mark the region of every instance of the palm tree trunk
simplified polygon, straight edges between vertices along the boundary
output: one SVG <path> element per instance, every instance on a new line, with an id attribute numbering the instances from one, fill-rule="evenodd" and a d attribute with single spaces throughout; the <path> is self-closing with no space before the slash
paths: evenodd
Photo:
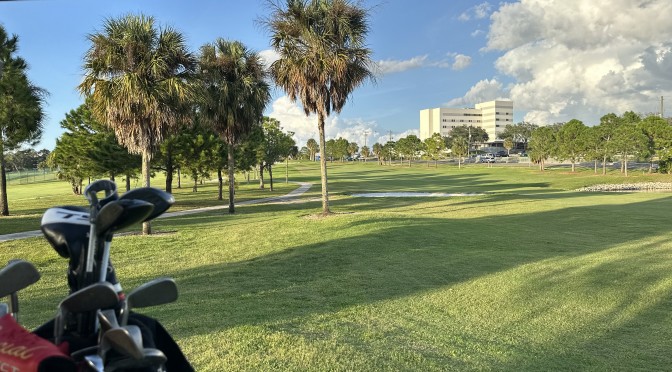
<path id="1" fill-rule="evenodd" d="M 150 187 L 150 171 L 151 152 L 149 149 L 145 149 L 142 154 L 142 167 L 143 187 Z M 151 226 L 150 222 L 143 222 L 143 235 L 147 235 L 151 234 Z"/>
<path id="2" fill-rule="evenodd" d="M 330 214 L 329 205 L 328 194 L 327 173 L 327 169 L 326 158 L 322 155 L 320 159 L 321 171 L 322 200 L 322 214 L 326 215 Z M 326 145 L 324 129 L 324 122 L 325 118 L 323 113 L 321 111 L 318 115 L 318 126 L 320 146 L 321 149 L 326 149 Z"/>
<path id="3" fill-rule="evenodd" d="M 228 155 L 227 153 L 228 161 L 228 168 L 229 190 L 229 214 L 235 213 L 234 198 L 234 191 L 235 185 L 234 174 L 235 168 L 234 170 L 235 165 L 234 158 L 234 148 L 233 143 L 229 142 L 228 145 Z"/>
<path id="4" fill-rule="evenodd" d="M 218 200 L 223 200 L 223 184 L 222 167 L 220 166 L 217 171 L 218 181 Z"/>
<path id="5" fill-rule="evenodd" d="M 7 193 L 6 165 L 4 156 L 2 143 L 0 143 L 0 216 L 8 216 L 9 214 L 8 202 Z"/>
<path id="6" fill-rule="evenodd" d="M 170 148 L 169 148 L 166 155 L 166 179 L 165 183 L 166 189 L 165 187 L 166 192 L 171 193 L 172 193 L 172 184 L 173 180 L 174 166 L 172 156 L 172 152 Z"/>

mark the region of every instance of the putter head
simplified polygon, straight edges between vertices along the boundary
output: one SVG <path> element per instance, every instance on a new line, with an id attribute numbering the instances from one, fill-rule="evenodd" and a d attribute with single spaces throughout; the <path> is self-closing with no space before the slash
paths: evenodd
<path id="1" fill-rule="evenodd" d="M 119 230 L 140 222 L 144 221 L 147 216 L 151 214 L 154 208 L 153 204 L 145 201 L 133 199 L 121 199 L 110 202 L 101 208 L 96 217 L 96 225 L 99 236 L 103 236 L 116 230 Z"/>
<path id="2" fill-rule="evenodd" d="M 84 190 L 84 194 L 88 201 L 91 206 L 101 207 L 111 201 L 118 199 L 117 189 L 116 184 L 112 181 L 103 179 L 95 181 L 86 186 Z M 103 191 L 105 196 L 101 199 L 98 199 L 98 193 Z"/>
<path id="3" fill-rule="evenodd" d="M 147 216 L 143 222 L 151 220 L 162 214 L 174 204 L 174 198 L 171 194 L 159 189 L 150 187 L 144 187 L 138 188 L 129 191 L 120 196 L 120 200 L 127 199 L 134 199 L 148 202 L 154 205 L 154 209 L 151 214 Z"/>
<path id="4" fill-rule="evenodd" d="M 0 298 L 5 297 L 22 289 L 36 282 L 40 279 L 40 275 L 36 268 L 29 262 L 21 260 L 12 260 L 5 267 L 0 270 Z"/>

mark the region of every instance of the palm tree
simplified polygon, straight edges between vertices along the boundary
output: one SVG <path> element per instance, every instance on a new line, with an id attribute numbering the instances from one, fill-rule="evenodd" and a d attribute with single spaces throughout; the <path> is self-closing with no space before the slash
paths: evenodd
<path id="1" fill-rule="evenodd" d="M 271 75 L 278 86 L 282 87 L 293 101 L 300 100 L 306 115 L 317 113 L 320 149 L 326 149 L 324 126 L 325 119 L 333 111 L 340 112 L 344 106 L 350 93 L 368 79 L 373 79 L 371 55 L 371 51 L 365 47 L 365 37 L 368 31 L 367 11 L 349 0 L 286 0 L 286 9 L 271 1 L 272 15 L 264 22 L 271 32 L 271 44 L 281 57 L 271 65 Z M 322 189 L 322 215 L 330 214 L 328 198 L 326 156 L 320 156 Z"/>
<path id="2" fill-rule="evenodd" d="M 88 35 L 91 45 L 84 58 L 85 77 L 78 87 L 80 93 L 91 98 L 93 112 L 99 120 L 114 130 L 117 141 L 132 153 L 142 154 L 142 175 L 145 186 L 150 186 L 150 163 L 152 154 L 159 146 L 170 130 L 178 126 L 192 112 L 187 103 L 191 97 L 189 79 L 194 70 L 195 60 L 188 50 L 183 35 L 170 27 L 157 28 L 153 17 L 129 15 L 116 19 L 105 20 L 103 32 Z M 148 235 L 152 231 L 149 223 L 144 223 L 142 232 Z"/>
<path id="3" fill-rule="evenodd" d="M 240 41 L 229 41 L 219 38 L 212 44 L 206 44 L 201 49 L 199 69 L 201 105 L 200 109 L 202 116 L 223 139 L 227 144 L 229 191 L 229 213 L 234 213 L 234 176 L 235 170 L 234 149 L 240 142 L 244 135 L 248 134 L 255 125 L 260 125 L 264 109 L 270 98 L 270 89 L 265 80 L 267 76 L 263 63 L 258 54 L 247 49 Z"/>
<path id="4" fill-rule="evenodd" d="M 33 145 L 38 141 L 42 133 L 42 122 L 45 117 L 42 108 L 43 100 L 47 92 L 33 85 L 26 75 L 27 65 L 24 60 L 19 57 L 13 56 L 17 49 L 18 39 L 16 35 L 9 37 L 5 30 L 0 25 L 0 216 L 9 216 L 7 190 L 5 152 L 17 148 L 25 143 Z"/>
<path id="5" fill-rule="evenodd" d="M 309 151 L 310 155 L 310 160 L 313 161 L 315 160 L 315 156 L 316 154 L 319 150 L 319 146 L 317 142 L 312 138 L 311 138 L 307 140 L 306 146 Z"/>

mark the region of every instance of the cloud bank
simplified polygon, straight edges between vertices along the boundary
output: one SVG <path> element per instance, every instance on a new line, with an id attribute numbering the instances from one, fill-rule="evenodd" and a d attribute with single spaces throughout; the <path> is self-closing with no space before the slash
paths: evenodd
<path id="1" fill-rule="evenodd" d="M 522 0 L 514 3 L 503 3 L 490 17 L 491 23 L 484 51 L 503 53 L 494 64 L 502 76 L 478 82 L 463 97 L 452 100 L 446 104 L 472 104 L 482 99 L 511 98 L 517 110 L 527 111 L 524 120 L 544 124 L 578 118 L 596 125 L 599 117 L 609 112 L 621 113 L 628 110 L 644 113 L 657 111 L 660 96 L 672 96 L 672 28 L 666 25 L 672 17 L 672 0 L 568 0 L 560 2 L 553 0 Z M 477 11 L 470 11 L 465 17 L 473 18 Z"/>

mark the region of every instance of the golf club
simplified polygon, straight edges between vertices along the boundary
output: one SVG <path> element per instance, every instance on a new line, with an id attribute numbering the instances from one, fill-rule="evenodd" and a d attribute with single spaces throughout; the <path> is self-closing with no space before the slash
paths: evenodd
<path id="1" fill-rule="evenodd" d="M 82 313 L 94 311 L 100 309 L 109 308 L 117 305 L 119 301 L 118 296 L 113 286 L 107 282 L 98 282 L 71 294 L 61 301 L 59 305 L 54 327 L 54 337 L 56 346 L 60 344 L 65 330 L 65 321 L 68 314 L 75 313 Z M 94 330 L 86 328 L 79 324 L 77 328 L 80 333 L 89 334 Z"/>
<path id="2" fill-rule="evenodd" d="M 14 318 L 18 322 L 19 305 L 17 292 L 36 282 L 40 279 L 40 275 L 36 268 L 29 262 L 21 260 L 11 260 L 0 272 L 0 297 L 10 296 L 8 310 Z"/>
<path id="3" fill-rule="evenodd" d="M 122 326 L 127 324 L 130 310 L 134 308 L 141 308 L 155 306 L 176 301 L 178 297 L 178 290 L 174 280 L 170 278 L 159 278 L 143 284 L 127 294 L 126 298 L 122 303 L 120 315 Z"/>

